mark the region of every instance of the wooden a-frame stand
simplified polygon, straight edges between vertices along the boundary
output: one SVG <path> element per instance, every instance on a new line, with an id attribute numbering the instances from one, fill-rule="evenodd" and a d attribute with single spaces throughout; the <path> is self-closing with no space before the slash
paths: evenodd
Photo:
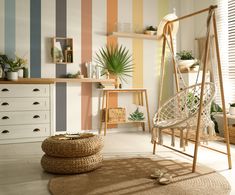
<path id="1" fill-rule="evenodd" d="M 228 166 L 230 170 L 232 167 L 230 148 L 228 128 L 228 124 L 226 114 L 225 102 L 224 95 L 223 82 L 221 66 L 220 55 L 219 51 L 218 38 L 216 22 L 215 10 L 217 7 L 217 5 L 201 10 L 188 15 L 183 16 L 171 21 L 167 22 L 164 27 L 163 40 L 162 52 L 161 67 L 161 75 L 160 88 L 158 102 L 158 107 L 160 107 L 161 99 L 162 97 L 163 83 L 165 71 L 165 57 L 166 43 L 167 44 L 173 55 L 174 53 L 173 40 L 172 35 L 172 24 L 186 18 L 188 18 L 208 11 L 209 15 L 207 23 L 210 23 L 212 19 L 214 33 L 214 37 L 216 49 L 217 65 L 219 80 L 222 104 L 223 114 L 224 133 L 226 144 L 227 149 L 227 153 L 219 150 L 208 147 L 207 148 L 227 155 L 228 161 Z M 203 61 L 203 71 L 201 87 L 200 99 L 200 103 L 197 124 L 196 133 L 196 137 L 194 149 L 194 155 L 192 156 L 178 150 L 174 149 L 176 151 L 192 157 L 193 159 L 192 172 L 195 172 L 196 168 L 198 149 L 200 142 L 200 129 L 199 131 L 201 120 L 201 115 L 203 108 L 203 98 L 207 65 L 210 41 L 210 25 L 207 25 L 207 31 L 206 40 L 205 53 Z M 177 69 L 175 59 L 172 54 L 172 61 L 174 69 L 175 81 L 177 92 L 179 92 L 179 83 L 177 73 Z M 167 42 L 167 36 L 169 36 L 170 41 Z M 174 148 L 168 147 L 172 149 Z M 154 150 L 155 152 L 155 147 Z"/>

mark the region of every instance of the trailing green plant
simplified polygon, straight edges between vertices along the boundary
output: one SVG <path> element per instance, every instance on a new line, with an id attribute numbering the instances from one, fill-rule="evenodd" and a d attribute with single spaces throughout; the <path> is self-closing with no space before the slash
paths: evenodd
<path id="1" fill-rule="evenodd" d="M 136 121 L 141 121 L 145 119 L 143 112 L 140 112 L 139 109 L 138 107 L 133 113 L 132 112 L 128 118 L 129 120 Z"/>
<path id="2" fill-rule="evenodd" d="M 194 58 L 192 54 L 192 51 L 188 51 L 184 50 L 178 53 L 176 53 L 177 57 L 181 60 L 193 60 Z"/>
<path id="3" fill-rule="evenodd" d="M 102 68 L 102 75 L 106 74 L 108 72 L 107 71 L 111 74 L 116 76 L 122 81 L 126 81 L 126 77 L 131 77 L 131 74 L 129 73 L 133 72 L 133 63 L 132 56 L 130 55 L 128 50 L 123 46 L 107 46 L 106 44 L 106 47 L 101 48 L 97 54 L 96 52 L 96 56 L 95 60 L 98 65 L 98 66 Z"/>

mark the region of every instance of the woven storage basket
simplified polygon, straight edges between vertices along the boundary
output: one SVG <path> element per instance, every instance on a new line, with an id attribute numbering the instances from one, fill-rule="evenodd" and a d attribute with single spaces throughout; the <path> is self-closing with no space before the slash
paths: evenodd
<path id="1" fill-rule="evenodd" d="M 73 174 L 86 172 L 91 171 L 95 169 L 100 167 L 102 164 L 103 156 L 99 153 L 89 156 L 76 158 L 63 158 L 53 157 L 46 155 L 43 156 L 41 160 L 41 164 L 43 169 L 48 172 L 52 173 L 65 174 Z"/>
<path id="2" fill-rule="evenodd" d="M 104 140 L 102 136 L 98 135 L 93 135 L 90 137 L 88 137 L 80 139 L 74 139 L 72 140 L 68 139 L 64 139 L 67 138 L 63 135 L 58 135 L 56 136 L 52 136 L 44 140 L 42 144 L 42 149 L 47 155 L 57 157 L 80 157 L 89 156 L 98 152 L 102 149 L 104 144 Z"/>
<path id="3" fill-rule="evenodd" d="M 229 126 L 228 131 L 229 129 L 229 137 L 230 143 L 235 144 L 235 124 L 231 125 L 233 126 Z"/>
<path id="4" fill-rule="evenodd" d="M 126 109 L 124 108 L 119 107 L 117 108 L 109 108 L 108 111 L 108 121 L 111 122 L 125 122 L 126 120 Z M 105 114 L 105 110 L 103 110 L 103 119 L 102 119 L 104 122 Z"/>

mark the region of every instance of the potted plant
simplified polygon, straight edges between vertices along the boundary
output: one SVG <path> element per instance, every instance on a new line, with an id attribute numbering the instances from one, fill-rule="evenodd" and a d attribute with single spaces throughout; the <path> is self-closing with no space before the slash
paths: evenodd
<path id="1" fill-rule="evenodd" d="M 119 86 L 119 80 L 122 81 L 126 81 L 126 77 L 131 77 L 130 73 L 133 72 L 133 68 L 132 57 L 129 53 L 129 51 L 123 46 L 114 46 L 110 45 L 100 49 L 98 53 L 96 53 L 96 59 L 95 59 L 99 67 L 101 67 L 102 75 L 106 74 L 107 76 L 107 71 L 111 78 L 115 78 L 115 87 L 118 88 Z"/>
<path id="2" fill-rule="evenodd" d="M 7 79 L 10 80 L 18 80 L 18 71 L 19 69 L 18 62 L 12 59 L 8 59 L 6 62 L 7 68 L 8 66 L 7 75 Z"/>
<path id="3" fill-rule="evenodd" d="M 155 28 L 152 26 L 148 26 L 144 32 L 146 34 L 151 35 L 155 35 L 157 32 L 157 27 Z"/>
<path id="4" fill-rule="evenodd" d="M 178 58 L 178 64 L 180 67 L 181 68 L 190 68 L 190 66 L 192 66 L 195 62 L 195 60 L 192 54 L 192 51 L 188 51 L 184 50 L 176 54 Z"/>
<path id="5" fill-rule="evenodd" d="M 231 103 L 229 109 L 229 114 L 231 115 L 235 115 L 235 103 Z"/>

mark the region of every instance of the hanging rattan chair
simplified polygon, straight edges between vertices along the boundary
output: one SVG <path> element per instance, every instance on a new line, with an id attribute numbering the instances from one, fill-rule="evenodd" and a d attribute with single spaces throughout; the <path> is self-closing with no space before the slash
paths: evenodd
<path id="1" fill-rule="evenodd" d="M 152 136 L 152 142 L 154 145 L 154 149 L 153 153 L 155 153 L 155 149 L 156 143 L 163 144 L 162 130 L 169 129 L 172 133 L 172 140 L 171 145 L 175 147 L 174 134 L 175 129 L 180 130 L 180 147 L 185 147 L 187 144 L 187 140 L 188 134 L 190 130 L 195 130 L 197 125 L 197 121 L 200 103 L 201 84 L 195 84 L 177 93 L 171 98 L 163 104 L 155 115 L 153 121 L 154 126 Z M 214 83 L 206 82 L 204 87 L 203 102 L 201 121 L 200 128 L 201 132 L 200 134 L 208 137 L 215 134 L 214 128 L 214 124 L 211 120 L 210 115 L 210 109 L 212 101 L 215 95 L 215 87 Z"/>

